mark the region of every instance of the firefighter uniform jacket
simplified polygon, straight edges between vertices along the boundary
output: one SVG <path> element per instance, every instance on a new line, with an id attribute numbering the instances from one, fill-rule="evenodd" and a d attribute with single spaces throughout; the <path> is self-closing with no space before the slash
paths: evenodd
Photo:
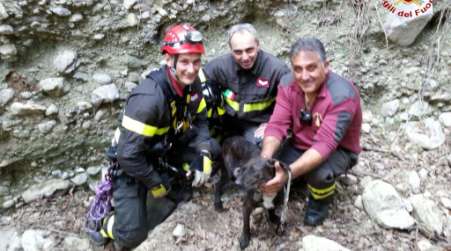
<path id="1" fill-rule="evenodd" d="M 279 81 L 282 76 L 290 71 L 288 67 L 285 63 L 274 56 L 262 50 L 259 50 L 254 66 L 249 70 L 242 69 L 235 61 L 233 57 L 230 53 L 219 57 L 211 61 L 204 67 L 204 72 L 208 84 L 220 86 L 219 87 L 223 100 L 223 104 L 226 114 L 241 121 L 250 122 L 256 124 L 267 122 L 274 108 L 275 98 Z"/>
<path id="2" fill-rule="evenodd" d="M 167 67 L 163 67 L 158 70 L 151 72 L 133 91 L 127 100 L 121 124 L 121 133 L 118 144 L 117 154 L 120 167 L 129 175 L 139 180 L 149 189 L 163 183 L 159 173 L 158 158 L 165 155 L 174 141 L 184 136 L 191 127 L 195 127 L 197 132 L 195 140 L 202 146 L 202 142 L 209 140 L 208 123 L 206 119 L 206 105 L 201 93 L 199 80 L 185 88 L 183 97 L 178 96 L 172 86 L 168 75 L 169 71 Z"/>

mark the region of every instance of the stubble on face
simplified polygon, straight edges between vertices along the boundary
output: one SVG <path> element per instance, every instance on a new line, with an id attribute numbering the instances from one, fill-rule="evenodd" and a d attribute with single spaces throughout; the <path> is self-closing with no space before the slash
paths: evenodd
<path id="1" fill-rule="evenodd" d="M 291 61 L 293 72 L 294 77 L 299 86 L 302 90 L 307 96 L 316 96 L 325 80 L 327 75 L 329 71 L 327 61 L 322 61 L 319 54 L 313 51 L 301 51 L 290 59 Z"/>
<path id="2" fill-rule="evenodd" d="M 256 38 L 249 32 L 244 31 L 242 32 L 238 32 L 233 35 L 230 41 L 230 45 L 233 57 L 237 64 L 242 68 L 247 70 L 252 68 L 255 63 L 259 49 L 259 44 Z"/>

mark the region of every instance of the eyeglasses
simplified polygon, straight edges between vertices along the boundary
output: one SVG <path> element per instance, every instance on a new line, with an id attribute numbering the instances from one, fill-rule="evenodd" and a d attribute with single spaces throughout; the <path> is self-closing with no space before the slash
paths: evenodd
<path id="1" fill-rule="evenodd" d="M 180 47 L 181 46 L 185 43 L 195 44 L 196 43 L 201 43 L 203 42 L 203 38 L 202 34 L 198 31 L 187 31 L 187 32 L 184 38 L 181 38 L 180 41 L 176 42 L 173 42 L 163 41 L 163 45 L 166 46 L 170 46 L 176 48 Z"/>
<path id="2" fill-rule="evenodd" d="M 191 43 L 202 43 L 203 39 L 203 38 L 202 34 L 198 31 L 189 31 L 185 37 L 185 40 Z"/>

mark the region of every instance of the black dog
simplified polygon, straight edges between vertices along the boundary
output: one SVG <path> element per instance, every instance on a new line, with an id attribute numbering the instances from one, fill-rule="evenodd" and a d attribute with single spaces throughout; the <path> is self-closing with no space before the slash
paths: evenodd
<path id="1" fill-rule="evenodd" d="M 221 174 L 220 179 L 215 188 L 215 197 L 214 204 L 216 210 L 220 211 L 224 210 L 221 199 L 221 197 L 225 187 L 229 181 L 235 181 L 235 184 L 244 189 L 245 193 L 243 204 L 243 225 L 242 234 L 240 238 L 240 248 L 244 249 L 249 245 L 250 239 L 250 215 L 261 200 L 261 195 L 259 191 L 259 186 L 273 178 L 275 173 L 275 160 L 267 160 L 260 157 L 260 149 L 255 145 L 249 142 L 243 137 L 236 136 L 227 139 L 224 141 L 222 149 L 223 165 L 221 169 Z M 280 222 L 275 214 L 275 209 L 268 210 L 271 222 L 279 224 Z"/>

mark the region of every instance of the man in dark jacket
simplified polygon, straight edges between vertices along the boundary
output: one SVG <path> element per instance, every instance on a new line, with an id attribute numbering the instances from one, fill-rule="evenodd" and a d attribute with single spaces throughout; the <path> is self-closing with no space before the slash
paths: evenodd
<path id="1" fill-rule="evenodd" d="M 228 32 L 228 41 L 231 52 L 214 59 L 205 65 L 204 70 L 206 81 L 206 86 L 210 88 L 211 92 L 205 91 L 210 121 L 213 126 L 221 125 L 217 129 L 222 136 L 241 135 L 246 137 L 246 139 L 254 143 L 262 139 L 263 129 L 273 110 L 277 87 L 281 78 L 284 74 L 289 72 L 288 66 L 283 62 L 274 56 L 260 49 L 259 41 L 257 37 L 255 28 L 250 24 L 238 24 L 231 27 Z M 212 93 L 213 98 L 209 98 L 209 93 Z M 256 129 L 260 127 L 260 131 Z"/>
<path id="2" fill-rule="evenodd" d="M 202 186 L 211 174 L 211 159 L 218 154 L 218 146 L 209 136 L 205 99 L 202 95 L 198 73 L 201 66 L 201 56 L 204 52 L 201 33 L 188 24 L 181 24 L 170 27 L 165 34 L 161 48 L 166 65 L 152 72 L 136 87 L 128 98 L 122 120 L 117 147 L 117 160 L 120 169 L 113 179 L 113 193 L 114 209 L 112 214 L 105 218 L 98 235 L 90 236 L 98 244 L 104 244 L 109 241 L 116 250 L 128 250 L 137 246 L 146 239 L 148 231 L 163 221 L 173 210 L 178 202 L 191 198 L 191 186 Z M 189 185 L 186 179 L 187 174 L 192 174 L 194 179 Z"/>
<path id="3" fill-rule="evenodd" d="M 261 156 L 266 159 L 274 156 L 277 150 L 281 151 L 276 157 L 289 165 L 293 178 L 302 178 L 306 181 L 309 192 L 309 198 L 304 219 L 304 224 L 314 226 L 322 223 L 328 214 L 328 208 L 335 191 L 335 179 L 356 163 L 358 154 L 361 150 L 360 141 L 360 132 L 362 121 L 362 115 L 359 92 L 352 82 L 331 71 L 328 63 L 323 45 L 317 38 L 301 38 L 293 45 L 290 52 L 290 58 L 292 66 L 292 73 L 283 77 L 277 94 L 276 105 L 265 132 Z M 276 176 L 262 187 L 263 192 L 268 195 L 274 194 L 281 190 L 288 178 L 284 171 L 276 164 Z M 281 144 L 287 136 L 290 130 L 292 135 L 289 141 Z"/>

